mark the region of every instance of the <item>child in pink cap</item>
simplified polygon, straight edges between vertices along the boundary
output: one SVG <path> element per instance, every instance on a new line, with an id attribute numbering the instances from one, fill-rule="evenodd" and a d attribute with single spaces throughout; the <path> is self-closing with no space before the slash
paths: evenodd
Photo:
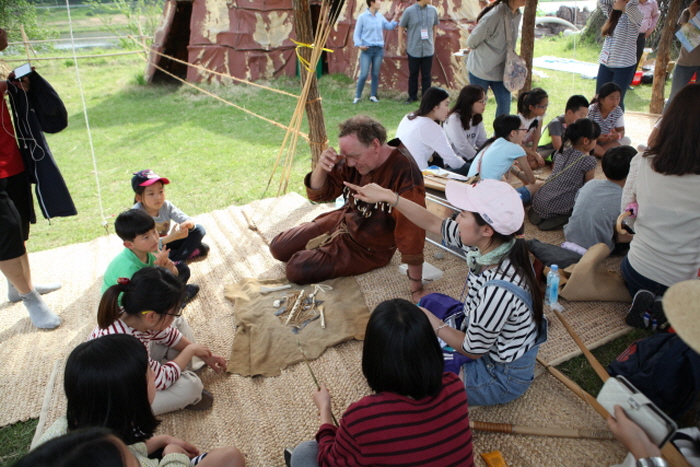
<path id="1" fill-rule="evenodd" d="M 488 179 L 472 185 L 451 181 L 446 186 L 446 199 L 460 212 L 452 218 L 442 219 L 426 209 L 374 184 L 361 187 L 345 183 L 357 192 L 356 197 L 368 203 L 384 202 L 391 205 L 418 226 L 429 232 L 442 235 L 444 245 L 462 248 L 466 254 L 468 267 L 465 290 L 460 300 L 441 294 L 433 293 L 424 295 L 419 304 L 428 317 L 447 355 L 446 369 L 457 372 L 464 382 L 471 406 L 491 405 L 509 402 L 522 395 L 534 379 L 535 358 L 539 347 L 547 338 L 547 322 L 543 314 L 542 298 L 524 239 L 520 238 L 523 229 L 524 209 L 518 193 L 508 183 Z"/>

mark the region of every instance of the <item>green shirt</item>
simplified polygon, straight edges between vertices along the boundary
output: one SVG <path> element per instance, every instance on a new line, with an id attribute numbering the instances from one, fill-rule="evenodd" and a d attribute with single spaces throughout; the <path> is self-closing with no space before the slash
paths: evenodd
<path id="1" fill-rule="evenodd" d="M 129 248 L 124 248 L 124 250 L 111 261 L 104 275 L 103 283 L 101 287 L 101 293 L 104 293 L 110 286 L 117 284 L 117 280 L 121 277 L 130 278 L 138 271 L 143 268 L 155 265 L 155 256 L 151 253 L 147 253 L 148 257 L 148 263 L 143 263 Z"/>

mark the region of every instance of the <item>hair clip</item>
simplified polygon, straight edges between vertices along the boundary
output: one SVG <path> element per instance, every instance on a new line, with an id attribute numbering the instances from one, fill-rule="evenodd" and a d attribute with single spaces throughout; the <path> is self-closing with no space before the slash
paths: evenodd
<path id="1" fill-rule="evenodd" d="M 117 279 L 117 283 L 120 285 L 127 285 L 130 283 L 130 279 L 125 277 L 121 277 Z"/>
<path id="2" fill-rule="evenodd" d="M 525 239 L 525 238 L 524 234 L 518 234 L 520 235 L 515 235 L 515 238 L 518 239 Z"/>

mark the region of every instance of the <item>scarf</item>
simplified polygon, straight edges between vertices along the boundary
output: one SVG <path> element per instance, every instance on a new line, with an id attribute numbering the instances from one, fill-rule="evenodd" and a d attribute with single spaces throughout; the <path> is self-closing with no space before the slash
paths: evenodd
<path id="1" fill-rule="evenodd" d="M 497 264 L 501 261 L 502 258 L 508 254 L 515 243 L 515 237 L 508 242 L 502 244 L 485 254 L 482 254 L 478 248 L 468 251 L 466 256 L 467 264 L 470 269 L 475 270 L 480 266 L 487 266 Z"/>

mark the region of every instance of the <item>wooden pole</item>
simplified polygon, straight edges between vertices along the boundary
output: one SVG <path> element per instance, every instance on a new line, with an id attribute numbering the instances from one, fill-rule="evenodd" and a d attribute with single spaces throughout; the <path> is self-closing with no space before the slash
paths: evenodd
<path id="1" fill-rule="evenodd" d="M 551 309 L 564 326 L 567 331 L 579 347 L 594 370 L 604 383 L 610 377 L 608 373 L 589 350 L 579 336 L 575 332 L 561 314 L 560 312 L 552 308 Z"/>
<path id="2" fill-rule="evenodd" d="M 654 72 L 653 84 L 649 112 L 653 114 L 662 114 L 664 106 L 664 94 L 667 71 L 668 64 L 670 60 L 670 51 L 671 43 L 674 37 L 675 25 L 679 17 L 681 4 L 681 0 L 670 0 L 669 8 L 664 23 L 658 49 Z"/>
<path id="3" fill-rule="evenodd" d="M 557 428 L 535 427 L 507 424 L 509 423 L 501 423 L 483 422 L 470 420 L 470 426 L 473 430 L 491 432 L 513 434 L 572 438 L 591 439 L 615 439 L 613 435 L 609 431 L 593 430 L 584 430 L 568 428 Z"/>
<path id="4" fill-rule="evenodd" d="M 520 55 L 527 64 L 528 73 L 524 87 L 519 92 L 519 94 L 530 90 L 532 85 L 532 67 L 534 52 L 534 38 L 535 22 L 538 0 L 526 0 L 525 8 L 523 15 L 521 33 L 521 42 Z"/>
<path id="5" fill-rule="evenodd" d="M 29 43 L 29 40 L 25 32 L 24 28 L 22 24 L 19 25 L 27 57 L 27 62 L 31 64 L 31 57 L 30 53 L 31 47 Z"/>
<path id="6" fill-rule="evenodd" d="M 300 77 L 304 83 L 307 73 L 312 73 L 310 86 L 305 107 L 309 124 L 309 143 L 311 151 L 311 169 L 315 168 L 321 154 L 327 147 L 327 136 L 322 105 L 316 75 L 316 70 L 307 71 L 303 65 L 298 63 Z M 314 42 L 314 37 L 309 0 L 293 0 L 294 18 L 295 31 L 299 42 L 310 44 Z M 299 52 L 305 60 L 311 61 L 312 48 L 301 47 Z"/>

